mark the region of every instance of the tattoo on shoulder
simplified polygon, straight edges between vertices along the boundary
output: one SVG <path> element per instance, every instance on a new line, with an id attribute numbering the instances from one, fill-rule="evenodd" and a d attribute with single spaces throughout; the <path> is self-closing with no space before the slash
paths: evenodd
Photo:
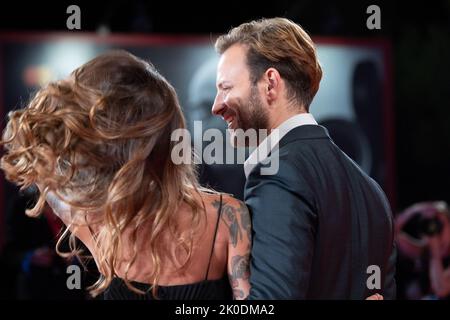
<path id="1" fill-rule="evenodd" d="M 251 221 L 250 215 L 247 207 L 244 203 L 240 202 L 240 206 L 238 210 L 239 210 L 240 215 L 241 219 L 241 223 L 242 229 L 246 232 L 248 239 L 251 239 L 252 236 Z"/>
<path id="2" fill-rule="evenodd" d="M 248 217 L 248 212 L 246 207 L 241 203 L 239 208 L 237 208 L 224 201 L 222 203 L 222 211 L 221 218 L 222 220 L 228 228 L 230 235 L 230 240 L 234 248 L 238 242 L 238 241 L 242 241 L 243 233 L 245 231 L 247 236 L 251 235 L 249 233 L 251 229 L 250 221 Z M 217 200 L 213 202 L 213 206 L 218 209 L 220 206 L 220 201 Z M 239 224 L 238 216 L 241 216 L 241 224 Z M 244 219 L 243 216 L 247 216 Z"/>

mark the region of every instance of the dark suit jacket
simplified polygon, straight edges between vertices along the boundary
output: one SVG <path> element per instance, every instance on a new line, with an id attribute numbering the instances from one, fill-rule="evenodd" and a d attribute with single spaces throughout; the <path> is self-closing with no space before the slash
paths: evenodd
<path id="1" fill-rule="evenodd" d="M 252 214 L 253 240 L 250 282 L 252 286 L 249 299 L 363 299 L 376 292 L 381 293 L 385 299 L 395 299 L 395 254 L 392 213 L 385 195 L 377 183 L 367 175 L 333 143 L 324 127 L 316 125 L 303 125 L 295 128 L 282 138 L 279 144 L 279 169 L 276 175 L 261 175 L 260 168 L 265 165 L 259 163 L 251 172 L 245 185 L 245 201 Z M 378 266 L 380 271 L 379 289 L 368 290 L 367 282 L 377 287 L 376 272 L 368 267 L 372 265 Z"/>

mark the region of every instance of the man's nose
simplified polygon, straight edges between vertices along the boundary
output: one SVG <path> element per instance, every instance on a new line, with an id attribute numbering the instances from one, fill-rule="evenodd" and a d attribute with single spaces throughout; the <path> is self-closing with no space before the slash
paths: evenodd
<path id="1" fill-rule="evenodd" d="M 213 115 L 219 116 L 223 113 L 224 105 L 222 100 L 218 94 L 215 99 L 213 103 L 213 105 L 211 111 Z"/>

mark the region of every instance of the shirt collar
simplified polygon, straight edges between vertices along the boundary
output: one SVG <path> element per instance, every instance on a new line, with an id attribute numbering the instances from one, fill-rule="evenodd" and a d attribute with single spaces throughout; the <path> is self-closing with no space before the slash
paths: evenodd
<path id="1" fill-rule="evenodd" d="M 259 145 L 250 155 L 244 163 L 244 172 L 247 179 L 252 170 L 256 167 L 258 163 L 266 159 L 270 153 L 273 149 L 286 134 L 293 129 L 299 126 L 306 125 L 318 125 L 312 114 L 308 113 L 301 113 L 303 114 L 298 114 L 286 120 L 280 125 L 271 132 Z"/>

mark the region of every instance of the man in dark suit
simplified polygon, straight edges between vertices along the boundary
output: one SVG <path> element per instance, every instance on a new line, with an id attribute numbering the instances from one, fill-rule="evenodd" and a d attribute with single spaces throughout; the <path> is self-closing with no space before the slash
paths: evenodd
<path id="1" fill-rule="evenodd" d="M 232 132 L 232 139 L 236 144 L 248 142 L 239 138 L 241 133 L 253 129 L 267 129 L 270 134 L 267 138 L 258 140 L 258 147 L 250 156 L 244 165 L 247 180 L 245 188 L 245 201 L 252 214 L 253 242 L 250 266 L 251 299 L 362 299 L 374 293 L 381 293 L 385 299 L 395 299 L 395 253 L 392 214 L 387 200 L 381 188 L 333 143 L 324 127 L 318 125 L 309 111 L 309 106 L 318 89 L 322 74 L 313 42 L 304 30 L 290 20 L 276 17 L 243 24 L 217 40 L 216 48 L 220 55 L 217 77 L 217 93 L 212 112 L 224 118 Z"/>

